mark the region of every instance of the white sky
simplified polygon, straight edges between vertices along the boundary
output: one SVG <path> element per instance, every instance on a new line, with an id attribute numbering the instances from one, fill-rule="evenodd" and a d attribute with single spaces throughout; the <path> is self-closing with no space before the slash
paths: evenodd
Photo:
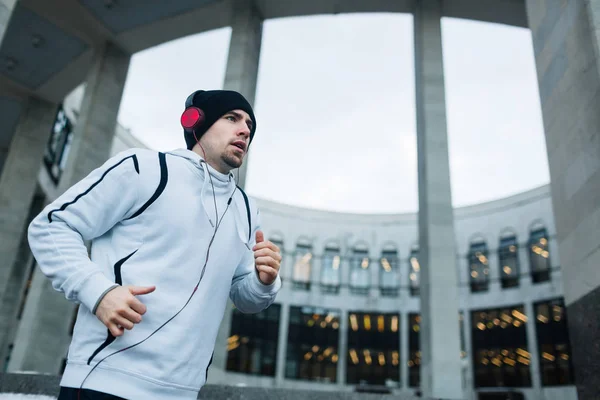
<path id="1" fill-rule="evenodd" d="M 264 26 L 255 110 L 258 130 L 251 148 L 246 189 L 253 196 L 305 207 L 359 213 L 415 212 L 418 207 L 412 16 L 404 14 L 353 14 L 347 15 L 289 18 L 265 21 Z M 453 202 L 456 207 L 503 197 L 548 183 L 549 176 L 531 37 L 527 29 L 446 18 L 442 20 L 447 113 Z M 119 121 L 153 149 L 166 150 L 185 146 L 179 120 L 185 99 L 193 90 L 222 88 L 231 30 L 226 28 L 177 40 L 134 55 L 120 108 Z"/>

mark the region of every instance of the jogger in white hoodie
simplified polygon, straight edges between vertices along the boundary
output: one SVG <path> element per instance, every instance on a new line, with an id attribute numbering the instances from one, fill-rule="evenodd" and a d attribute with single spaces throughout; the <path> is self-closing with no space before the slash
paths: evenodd
<path id="1" fill-rule="evenodd" d="M 272 304 L 281 286 L 279 271 L 281 258 L 279 248 L 264 238 L 260 226 L 260 216 L 255 204 L 236 184 L 232 170 L 241 166 L 256 129 L 256 120 L 250 104 L 236 91 L 196 91 L 189 96 L 181 119 L 188 148 L 164 153 L 140 149 L 127 150 L 110 159 L 44 209 L 29 225 L 29 244 L 42 272 L 51 280 L 53 287 L 80 306 L 58 400 L 82 399 L 195 399 L 206 380 L 218 330 L 229 295 L 240 312 L 257 313 Z M 83 242 L 89 240 L 92 244 L 90 257 Z"/>

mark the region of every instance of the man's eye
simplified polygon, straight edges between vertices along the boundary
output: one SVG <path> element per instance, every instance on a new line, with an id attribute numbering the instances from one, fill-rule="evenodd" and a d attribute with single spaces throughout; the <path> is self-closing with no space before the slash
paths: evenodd
<path id="1" fill-rule="evenodd" d="M 235 117 L 231 116 L 230 116 L 226 116 L 226 120 L 227 119 L 233 122 L 237 121 L 235 119 Z"/>

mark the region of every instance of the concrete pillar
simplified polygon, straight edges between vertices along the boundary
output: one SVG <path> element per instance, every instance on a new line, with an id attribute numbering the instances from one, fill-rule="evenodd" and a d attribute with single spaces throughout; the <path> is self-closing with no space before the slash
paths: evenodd
<path id="1" fill-rule="evenodd" d="M 276 376 L 275 378 L 276 386 L 282 386 L 282 383 L 285 378 L 285 369 L 287 350 L 289 319 L 289 310 L 290 306 L 289 304 L 281 303 L 281 307 L 279 323 L 276 369 Z"/>
<path id="2" fill-rule="evenodd" d="M 339 328 L 338 344 L 338 348 L 337 377 L 337 385 L 344 388 L 346 381 L 346 373 L 347 369 L 346 366 L 347 362 L 348 346 L 348 318 L 349 314 L 347 309 L 342 309 L 340 313 Z"/>
<path id="3" fill-rule="evenodd" d="M 539 356 L 538 345 L 536 331 L 536 316 L 533 305 L 530 301 L 526 301 L 524 305 L 524 312 L 527 318 L 527 321 L 525 325 L 528 351 L 530 354 L 530 363 L 529 367 L 531 376 L 532 390 L 534 393 L 535 398 L 542 398 L 542 391 Z"/>
<path id="4" fill-rule="evenodd" d="M 59 183 L 59 194 L 101 165 L 110 157 L 110 152 L 117 121 L 117 116 L 130 62 L 130 55 L 110 43 L 96 50 L 93 63 L 87 77 L 86 89 L 78 119 L 75 123 L 73 137 L 66 166 Z M 26 370 L 57 374 L 57 360 L 61 361 L 66 355 L 66 347 L 57 343 L 55 337 L 68 341 L 68 328 L 72 320 L 75 305 L 67 301 L 62 294 L 54 291 L 49 280 L 37 269 L 33 280 L 41 280 L 37 294 L 27 301 L 26 308 L 28 321 L 24 315 L 22 323 L 32 335 L 20 335 L 15 343 L 14 353 L 23 354 L 21 363 L 11 362 L 12 370 Z M 52 347 L 47 345 L 42 349 L 44 343 L 52 343 Z M 45 318 L 50 314 L 53 318 Z"/>
<path id="5" fill-rule="evenodd" d="M 419 234 L 421 273 L 421 347 L 422 351 L 421 382 L 424 397 L 452 399 L 463 399 L 461 372 L 457 276 L 455 238 L 448 155 L 441 27 L 441 0 L 421 0 L 416 3 L 414 18 L 416 103 L 417 117 L 419 209 Z"/>
<path id="6" fill-rule="evenodd" d="M 40 100 L 32 98 L 23 102 L 3 97 L 0 101 L 2 120 L 0 128 L 3 137 L 8 135 L 11 139 L 0 174 L 0 261 L 0 333 L 0 361 L 5 359 L 7 348 L 11 340 L 9 332 L 16 323 L 17 311 L 21 296 L 28 274 L 27 263 L 17 262 L 19 255 L 27 252 L 20 251 L 26 241 L 26 227 L 31 217 L 29 215 L 31 203 L 36 189 L 37 180 L 43 157 L 57 109 L 56 105 Z"/>
<path id="7" fill-rule="evenodd" d="M 254 105 L 259 60 L 262 35 L 262 19 L 253 1 L 235 0 L 232 7 L 232 30 L 224 84 L 224 89 L 237 91 L 244 95 L 251 105 Z M 227 356 L 227 350 L 226 341 L 229 334 L 233 308 L 227 306 L 222 324 L 230 324 L 220 328 L 215 349 L 213 366 L 225 370 Z M 247 166 L 249 161 L 249 154 L 248 152 L 241 167 L 234 173 L 240 187 L 245 188 Z"/>
<path id="8" fill-rule="evenodd" d="M 463 313 L 463 321 L 462 321 L 464 332 L 464 339 L 466 356 L 463 362 L 466 366 L 466 375 L 464 380 L 465 384 L 465 400 L 475 400 L 474 381 L 474 372 L 472 344 L 472 323 L 471 312 L 469 309 L 465 309 Z"/>
<path id="9" fill-rule="evenodd" d="M 244 95 L 254 108 L 255 95 L 261 47 L 263 18 L 259 13 L 254 0 L 234 0 L 232 8 L 232 29 L 224 85 L 224 89 L 237 91 Z M 243 164 L 239 169 L 239 179 L 238 184 L 241 188 L 245 188 L 247 168 L 252 147 L 246 156 Z M 260 121 L 256 124 L 260 127 Z"/>
<path id="10" fill-rule="evenodd" d="M 600 348 L 597 341 L 600 333 L 600 246 L 600 138 L 600 1 L 594 0 L 561 2 L 526 0 L 529 25 L 532 33 L 551 181 L 551 191 L 562 275 L 572 349 L 572 358 L 579 399 L 600 398 L 600 376 L 597 372 L 597 361 L 600 357 Z"/>
<path id="11" fill-rule="evenodd" d="M 412 390 L 409 387 L 409 369 L 408 365 L 409 355 L 409 332 L 408 330 L 410 326 L 409 313 L 408 310 L 405 314 L 400 314 L 399 330 L 400 338 L 400 352 L 399 356 L 400 362 L 401 386 L 404 391 Z"/>
<path id="12" fill-rule="evenodd" d="M 0 0 L 0 43 L 2 43 L 3 37 L 13 12 L 15 6 L 18 0 Z"/>
<path id="13" fill-rule="evenodd" d="M 104 47 L 97 50 L 92 67 L 87 77 L 86 88 L 78 119 L 75 124 L 73 138 L 66 167 L 60 182 L 61 193 L 68 188 L 86 176 L 94 169 L 102 165 L 110 156 L 110 151 L 117 123 L 117 117 L 129 66 L 131 56 L 112 44 L 106 43 Z"/>

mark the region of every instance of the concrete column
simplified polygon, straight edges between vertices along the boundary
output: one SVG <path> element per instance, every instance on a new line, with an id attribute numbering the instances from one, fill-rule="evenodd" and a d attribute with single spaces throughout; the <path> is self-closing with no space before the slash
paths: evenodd
<path id="1" fill-rule="evenodd" d="M 319 296 L 321 293 L 321 285 L 320 287 L 321 280 L 321 276 L 323 265 L 323 256 L 322 249 L 318 254 L 314 246 L 312 252 L 313 256 L 311 260 L 310 281 L 310 290 L 315 296 Z"/>
<path id="2" fill-rule="evenodd" d="M 408 330 L 410 326 L 409 315 L 408 311 L 405 313 L 400 315 L 399 331 L 400 335 L 400 352 L 399 356 L 400 362 L 401 386 L 404 391 L 411 390 L 409 387 L 409 369 L 408 365 L 409 355 L 409 332 Z"/>
<path id="3" fill-rule="evenodd" d="M 224 84 L 224 89 L 237 91 L 244 95 L 254 108 L 255 95 L 259 64 L 262 36 L 262 28 L 263 18 L 259 13 L 254 0 L 233 0 L 232 30 Z M 238 184 L 241 188 L 245 188 L 247 169 L 250 153 L 248 153 L 242 165 L 239 169 L 239 179 Z M 256 124 L 260 127 L 260 121 Z"/>
<path id="4" fill-rule="evenodd" d="M 542 390 L 540 368 L 539 355 L 535 324 L 536 320 L 536 316 L 533 305 L 530 301 L 526 301 L 524 305 L 524 312 L 527 317 L 527 321 L 525 325 L 528 349 L 527 350 L 530 354 L 530 363 L 529 367 L 531 375 L 532 390 L 535 394 L 535 398 L 542 398 Z"/>
<path id="5" fill-rule="evenodd" d="M 103 48 L 97 49 L 92 67 L 87 77 L 85 94 L 82 103 L 79 117 L 75 124 L 72 143 L 65 170 L 60 182 L 61 193 L 68 188 L 86 176 L 94 169 L 103 164 L 110 156 L 110 151 L 117 123 L 117 117 L 129 66 L 131 56 L 112 44 L 106 43 Z"/>
<path id="6" fill-rule="evenodd" d="M 486 266 L 489 270 L 488 271 L 489 287 L 488 291 L 491 293 L 497 293 L 502 290 L 501 279 L 501 267 L 499 263 L 498 246 L 490 249 L 488 256 L 488 265 Z"/>
<path id="7" fill-rule="evenodd" d="M 572 348 L 572 358 L 579 399 L 600 398 L 600 376 L 597 372 L 597 361 L 600 357 L 600 347 L 596 345 L 600 332 L 600 240 L 600 116 L 599 107 L 600 101 L 600 1 L 592 0 L 562 2 L 526 0 L 529 25 L 532 33 L 551 181 L 551 191 L 559 252 Z"/>
<path id="8" fill-rule="evenodd" d="M 419 234 L 421 273 L 421 347 L 422 351 L 421 382 L 424 397 L 452 399 L 463 399 L 461 373 L 457 277 L 455 238 L 448 155 L 441 27 L 441 0 L 421 0 L 416 3 L 414 20 L 418 161 L 419 203 Z"/>
<path id="9" fill-rule="evenodd" d="M 117 116 L 129 66 L 130 55 L 110 43 L 96 50 L 93 64 L 87 76 L 86 89 L 79 116 L 75 124 L 72 142 L 66 166 L 59 183 L 59 194 L 101 165 L 110 157 L 110 151 L 117 122 Z M 27 318 L 24 316 L 21 324 L 27 327 L 31 335 L 19 335 L 15 343 L 14 353 L 23 354 L 21 365 L 15 362 L 11 363 L 13 370 L 28 370 L 55 374 L 59 372 L 57 368 L 57 360 L 61 361 L 66 355 L 66 348 L 56 343 L 57 338 L 68 341 L 68 328 L 73 316 L 75 305 L 67 301 L 62 294 L 54 291 L 49 280 L 37 269 L 34 275 L 34 280 L 41 281 L 38 291 L 26 304 Z M 53 343 L 53 345 L 40 348 L 43 343 Z M 46 318 L 49 314 L 53 318 Z"/>
<path id="10" fill-rule="evenodd" d="M 254 1 L 240 0 L 234 0 L 232 8 L 232 31 L 224 84 L 224 89 L 237 91 L 246 97 L 250 104 L 254 106 L 254 101 L 262 36 L 262 19 L 255 6 Z M 221 326 L 215 349 L 213 365 L 220 368 L 218 360 L 222 360 L 222 368 L 225 369 L 227 354 L 226 340 L 229 334 L 229 326 Z M 241 167 L 234 174 L 239 177 L 237 183 L 243 190 L 245 187 L 247 166 L 249 161 L 248 152 Z M 227 307 L 225 313 L 222 324 L 230 324 L 232 311 L 232 307 Z M 219 345 L 224 340 L 225 346 Z"/>
<path id="11" fill-rule="evenodd" d="M 474 381 L 474 376 L 473 372 L 474 370 L 472 348 L 472 331 L 471 324 L 472 326 L 471 312 L 469 309 L 465 309 L 463 313 L 463 321 L 462 321 L 464 332 L 464 336 L 466 356 L 462 363 L 466 364 L 466 375 L 464 380 L 465 384 L 465 400 L 475 400 Z"/>
<path id="12" fill-rule="evenodd" d="M 9 331 L 16 323 L 16 315 L 21 296 L 28 274 L 27 263 L 17 262 L 18 258 L 24 259 L 23 253 L 28 254 L 28 246 L 25 252 L 20 250 L 26 242 L 26 228 L 30 218 L 29 213 L 45 148 L 49 138 L 57 109 L 56 105 L 33 98 L 23 102 L 3 97 L 0 101 L 2 119 L 0 130 L 4 131 L 1 136 L 7 136 L 11 138 L 0 174 L 0 261 L 0 333 L 0 360 L 4 360 L 9 342 L 10 344 Z"/>
<path id="13" fill-rule="evenodd" d="M 0 0 L 0 44 L 2 43 L 3 37 L 13 12 L 15 6 L 18 0 Z"/>
<path id="14" fill-rule="evenodd" d="M 522 244 L 520 243 L 518 248 L 517 253 L 519 264 L 519 287 L 526 291 L 530 289 L 532 284 L 530 263 L 529 256 L 528 238 L 525 239 Z"/>
<path id="15" fill-rule="evenodd" d="M 281 386 L 283 381 L 285 378 L 285 369 L 287 350 L 289 319 L 289 304 L 281 304 L 281 309 L 279 323 L 278 340 L 275 383 L 276 381 L 276 386 Z"/>
<path id="16" fill-rule="evenodd" d="M 348 310 L 343 308 L 340 312 L 338 346 L 337 378 L 337 385 L 343 387 L 346 382 L 346 370 L 348 347 Z"/>

